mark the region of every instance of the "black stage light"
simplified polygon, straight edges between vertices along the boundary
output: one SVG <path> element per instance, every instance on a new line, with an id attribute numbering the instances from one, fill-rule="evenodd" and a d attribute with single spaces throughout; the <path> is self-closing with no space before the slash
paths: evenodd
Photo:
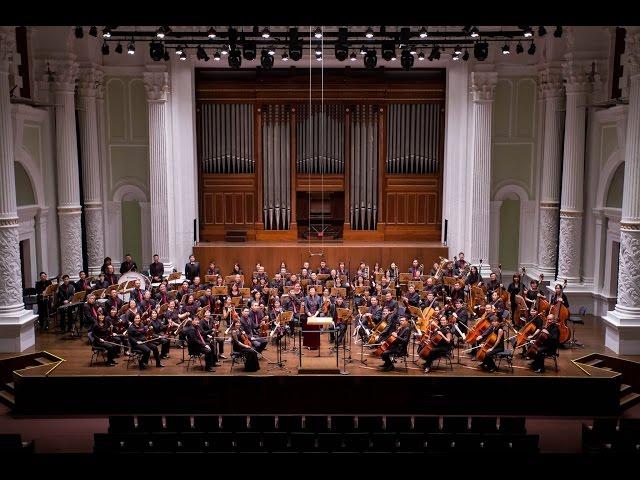
<path id="1" fill-rule="evenodd" d="M 462 58 L 464 61 L 468 61 L 469 59 L 469 53 L 467 49 L 465 47 L 465 51 L 462 57 Z"/>
<path id="2" fill-rule="evenodd" d="M 215 29 L 215 28 L 212 27 L 208 29 L 207 35 L 209 39 L 213 39 L 216 38 L 217 33 Z"/>
<path id="3" fill-rule="evenodd" d="M 315 46 L 314 51 L 316 55 L 322 55 L 323 51 L 322 46 L 323 45 L 319 44 Z M 270 51 L 269 54 L 274 54 L 270 52 L 272 51 L 270 49 Z"/>
<path id="4" fill-rule="evenodd" d="M 342 61 L 346 60 L 348 56 L 349 51 L 348 46 L 348 28 L 341 27 L 338 31 L 338 38 L 337 42 L 335 46 L 335 56 L 337 60 Z"/>
<path id="5" fill-rule="evenodd" d="M 510 48 L 508 44 L 506 43 L 505 43 L 502 48 L 502 54 L 505 55 L 509 55 L 510 53 Z"/>
<path id="6" fill-rule="evenodd" d="M 175 51 L 176 55 L 182 55 L 183 51 L 183 47 L 179 45 L 177 45 Z"/>
<path id="7" fill-rule="evenodd" d="M 426 38 L 428 37 L 428 33 L 426 28 L 424 27 L 423 26 L 420 30 L 419 34 L 422 39 Z"/>
<path id="8" fill-rule="evenodd" d="M 460 45 L 456 45 L 458 46 L 454 47 L 454 54 L 459 55 L 463 54 L 462 53 L 462 50 Z"/>
<path id="9" fill-rule="evenodd" d="M 303 52 L 302 44 L 299 42 L 298 31 L 297 27 L 293 27 L 289 29 L 289 58 L 294 61 L 298 61 L 302 58 Z"/>
<path id="10" fill-rule="evenodd" d="M 236 69 L 240 68 L 240 67 L 242 63 L 242 55 L 239 49 L 240 48 L 233 48 L 230 52 L 228 56 L 228 63 L 230 67 Z"/>
<path id="11" fill-rule="evenodd" d="M 196 58 L 199 60 L 209 61 L 209 58 L 205 50 L 202 46 L 203 45 L 198 45 L 196 49 Z"/>
<path id="12" fill-rule="evenodd" d="M 374 34 L 373 29 L 370 27 L 368 27 L 365 34 L 365 37 L 369 39 L 373 38 Z"/>
<path id="13" fill-rule="evenodd" d="M 117 45 L 115 48 L 115 52 L 119 54 L 122 54 L 123 50 L 122 44 L 119 41 Z"/>
<path id="14" fill-rule="evenodd" d="M 170 56 L 168 50 L 165 48 L 163 56 L 163 60 L 168 61 L 170 60 Z"/>
<path id="15" fill-rule="evenodd" d="M 534 55 L 536 51 L 536 46 L 534 42 L 531 42 L 531 44 L 527 52 L 528 52 L 529 55 Z"/>
<path id="16" fill-rule="evenodd" d="M 423 61 L 425 60 L 425 56 L 423 52 L 422 51 L 418 53 L 418 59 L 419 61 Z"/>
<path id="17" fill-rule="evenodd" d="M 377 59 L 376 50 L 374 49 L 368 49 L 364 57 L 364 64 L 366 68 L 373 69 L 376 67 L 377 63 Z"/>
<path id="18" fill-rule="evenodd" d="M 413 67 L 414 63 L 414 57 L 410 52 L 408 49 L 404 49 L 401 54 L 401 65 L 405 70 L 409 70 Z"/>
<path id="19" fill-rule="evenodd" d="M 105 26 L 102 32 L 103 39 L 104 38 L 110 38 L 112 34 L 111 29 L 109 26 Z"/>
<path id="20" fill-rule="evenodd" d="M 556 28 L 554 32 L 554 37 L 559 38 L 562 36 L 563 32 L 562 26 L 556 26 Z"/>
<path id="21" fill-rule="evenodd" d="M 352 61 L 352 62 L 357 60 L 357 54 L 354 52 L 353 51 L 350 55 L 350 61 Z"/>
<path id="22" fill-rule="evenodd" d="M 538 35 L 539 37 L 543 37 L 547 32 L 545 26 L 539 26 L 538 29 Z"/>
<path id="23" fill-rule="evenodd" d="M 469 34 L 472 38 L 476 38 L 479 37 L 480 33 L 478 28 L 475 26 L 473 27 L 472 27 L 469 33 Z"/>
<path id="24" fill-rule="evenodd" d="M 214 54 L 214 61 L 220 61 L 221 57 L 220 53 L 217 50 Z"/>
<path id="25" fill-rule="evenodd" d="M 322 29 L 319 27 L 317 27 L 314 32 L 314 35 L 316 39 L 321 39 L 323 35 Z"/>
<path id="26" fill-rule="evenodd" d="M 247 41 L 243 43 L 243 56 L 245 60 L 250 61 L 254 60 L 256 57 L 256 46 L 254 42 L 250 41 Z"/>
<path id="27" fill-rule="evenodd" d="M 185 61 L 187 60 L 186 49 L 187 48 L 183 48 L 181 51 L 179 58 L 181 61 Z"/>
<path id="28" fill-rule="evenodd" d="M 133 38 L 128 46 L 127 53 L 131 55 L 135 54 L 135 45 L 133 40 Z"/>
<path id="29" fill-rule="evenodd" d="M 150 51 L 150 57 L 155 61 L 159 61 L 163 59 L 165 51 L 163 43 L 151 41 L 149 45 Z"/>
<path id="30" fill-rule="evenodd" d="M 395 55 L 395 45 L 391 42 L 383 42 L 382 45 L 382 50 L 381 54 L 383 59 L 387 61 L 390 61 Z"/>
<path id="31" fill-rule="evenodd" d="M 533 31 L 531 27 L 529 26 L 527 26 L 523 31 L 523 35 L 525 38 L 529 38 L 533 36 Z"/>
<path id="32" fill-rule="evenodd" d="M 261 53 L 261 64 L 264 69 L 271 69 L 273 65 L 274 61 L 274 57 L 268 53 L 267 49 L 263 49 Z"/>
<path id="33" fill-rule="evenodd" d="M 487 42 L 478 42 L 474 44 L 474 58 L 478 60 L 479 61 L 483 61 L 487 59 L 488 55 L 488 46 L 489 46 Z"/>
<path id="34" fill-rule="evenodd" d="M 367 48 L 363 45 L 360 50 L 360 54 L 363 55 L 365 55 L 367 52 Z"/>
<path id="35" fill-rule="evenodd" d="M 89 34 L 94 37 L 97 37 L 97 27 L 95 26 L 91 26 L 89 30 Z"/>
<path id="36" fill-rule="evenodd" d="M 270 36 L 270 32 L 268 28 L 266 27 L 265 27 L 262 32 L 262 37 L 265 38 L 269 38 Z"/>
<path id="37" fill-rule="evenodd" d="M 429 61 L 438 60 L 440 59 L 441 53 L 439 48 L 436 44 L 435 46 L 433 46 L 428 58 Z"/>
<path id="38" fill-rule="evenodd" d="M 84 34 L 83 32 L 83 28 L 80 26 L 76 26 L 74 30 L 75 37 L 78 39 L 83 38 Z"/>
<path id="39" fill-rule="evenodd" d="M 523 53 L 524 49 L 520 41 L 519 41 L 516 47 L 516 53 L 519 54 Z"/>
<path id="40" fill-rule="evenodd" d="M 281 56 L 281 60 L 284 62 L 287 62 L 289 60 L 289 56 L 287 52 L 285 52 L 287 51 L 283 52 Z"/>
<path id="41" fill-rule="evenodd" d="M 103 55 L 108 55 L 109 53 L 109 47 L 106 41 L 103 41 L 103 46 L 102 44 L 101 50 Z"/>

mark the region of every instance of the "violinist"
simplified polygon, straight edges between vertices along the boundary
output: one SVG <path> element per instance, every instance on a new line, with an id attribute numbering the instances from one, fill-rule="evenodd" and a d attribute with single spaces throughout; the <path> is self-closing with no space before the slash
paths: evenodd
<path id="1" fill-rule="evenodd" d="M 231 330 L 232 347 L 233 351 L 242 355 L 245 359 L 245 371 L 250 372 L 255 372 L 260 369 L 257 352 L 253 347 L 247 335 L 243 330 L 241 326 L 241 320 L 235 320 L 232 325 Z"/>
<path id="2" fill-rule="evenodd" d="M 495 372 L 497 369 L 495 362 L 493 359 L 496 355 L 504 350 L 505 329 L 504 328 L 503 322 L 498 315 L 495 314 L 490 317 L 491 326 L 488 330 L 478 337 L 479 346 L 482 347 L 489 337 L 494 333 L 498 336 L 493 346 L 488 349 L 484 359 L 479 367 L 489 372 Z"/>
<path id="3" fill-rule="evenodd" d="M 408 305 L 416 307 L 420 307 L 420 301 L 421 303 L 420 294 L 417 292 L 414 284 L 410 284 L 408 287 L 408 291 L 406 297 L 403 297 L 403 301 L 405 301 Z"/>
<path id="4" fill-rule="evenodd" d="M 160 358 L 164 359 L 169 358 L 170 346 L 170 340 L 167 335 L 168 323 L 162 318 L 158 317 L 158 313 L 156 310 L 152 310 L 150 314 L 150 319 L 149 326 L 152 327 L 155 334 L 159 335 L 157 342 L 153 342 L 161 346 Z"/>
<path id="5" fill-rule="evenodd" d="M 454 302 L 457 300 L 462 300 L 463 302 L 465 298 L 465 294 L 462 283 L 461 281 L 456 281 L 450 295 L 451 300 Z"/>
<path id="6" fill-rule="evenodd" d="M 97 316 L 96 322 L 91 329 L 91 334 L 93 338 L 92 345 L 106 350 L 107 359 L 106 364 L 108 366 L 115 366 L 117 363 L 114 358 L 119 354 L 121 346 L 119 346 L 120 340 L 112 335 L 112 328 L 106 323 L 104 314 L 100 311 Z"/>
<path id="7" fill-rule="evenodd" d="M 566 308 L 570 308 L 568 299 L 566 295 L 563 291 L 563 286 L 560 284 L 556 284 L 554 293 L 551 298 L 551 302 L 550 300 L 551 305 L 555 305 L 557 301 L 561 301 L 564 305 Z"/>
<path id="8" fill-rule="evenodd" d="M 390 333 L 389 337 L 393 337 L 395 339 L 386 350 L 382 353 L 381 358 L 384 362 L 382 366 L 380 367 L 382 371 L 393 371 L 395 368 L 391 360 L 391 355 L 405 355 L 411 331 L 409 327 L 409 323 L 406 317 L 402 316 L 399 320 L 398 329 Z"/>
<path id="9" fill-rule="evenodd" d="M 210 287 L 206 287 L 208 288 L 204 289 L 205 293 L 204 295 L 200 296 L 200 298 L 196 300 L 195 299 L 196 303 L 199 303 L 201 308 L 206 308 L 213 309 L 215 304 L 215 297 L 212 296 L 212 292 Z"/>
<path id="10" fill-rule="evenodd" d="M 135 301 L 131 299 L 128 303 L 128 309 L 125 313 L 126 316 L 129 323 L 133 322 L 133 320 L 136 314 L 142 315 L 143 312 L 139 309 Z"/>
<path id="11" fill-rule="evenodd" d="M 419 263 L 418 259 L 413 259 L 411 267 L 409 267 L 408 271 L 412 276 L 412 280 L 420 280 L 420 276 L 422 275 L 422 268 L 419 264 Z"/>
<path id="12" fill-rule="evenodd" d="M 455 301 L 455 310 L 452 314 L 452 317 L 456 319 L 454 320 L 464 325 L 465 332 L 468 328 L 469 311 L 462 300 L 459 299 Z"/>
<path id="13" fill-rule="evenodd" d="M 249 339 L 253 348 L 255 348 L 257 352 L 262 352 L 266 348 L 268 343 L 266 339 L 260 338 L 258 329 L 259 325 L 254 323 L 250 317 L 250 309 L 245 307 L 242 311 L 242 315 L 240 319 L 240 324 L 244 332 L 245 332 Z"/>
<path id="14" fill-rule="evenodd" d="M 157 346 L 152 342 L 145 343 L 146 341 L 147 328 L 141 322 L 141 317 L 139 313 L 134 316 L 133 323 L 128 328 L 127 332 L 129 339 L 130 345 L 133 350 L 142 353 L 138 364 L 141 370 L 145 369 L 148 365 L 149 360 L 152 353 L 156 362 L 156 367 L 160 368 L 165 366 L 161 362 Z"/>
<path id="15" fill-rule="evenodd" d="M 149 270 L 151 277 L 151 282 L 156 283 L 161 282 L 163 277 L 164 271 L 164 266 L 162 262 L 160 262 L 158 254 L 153 254 L 153 261 L 150 265 Z"/>
<path id="16" fill-rule="evenodd" d="M 161 284 L 158 289 L 158 291 L 155 296 L 155 300 L 157 305 L 162 305 L 169 302 L 168 301 L 167 291 L 167 287 L 165 284 Z"/>
<path id="17" fill-rule="evenodd" d="M 80 292 L 84 291 L 87 292 L 91 290 L 91 285 L 87 278 L 86 274 L 84 271 L 80 271 L 79 274 L 79 280 L 75 282 L 74 287 L 76 292 Z"/>
<path id="18" fill-rule="evenodd" d="M 119 310 L 123 303 L 123 302 L 119 297 L 116 290 L 114 289 L 109 292 L 109 296 L 106 303 L 107 310 L 111 310 L 112 308 L 116 308 L 116 310 Z"/>
<path id="19" fill-rule="evenodd" d="M 134 288 L 131 290 L 130 295 L 130 300 L 134 300 L 137 304 L 139 304 L 143 301 L 144 292 L 141 287 L 141 283 L 139 279 L 134 280 Z"/>
<path id="20" fill-rule="evenodd" d="M 182 304 L 180 310 L 180 314 L 189 313 L 192 318 L 196 314 L 200 307 L 200 304 L 195 302 L 194 294 L 189 294 L 186 303 Z"/>
<path id="21" fill-rule="evenodd" d="M 206 343 L 200 330 L 200 319 L 195 316 L 184 328 L 184 333 L 187 340 L 188 347 L 190 354 L 193 353 L 204 354 L 205 362 L 205 370 L 208 372 L 215 372 L 213 366 L 217 364 L 217 357 L 212 347 L 207 343 Z"/>
<path id="22" fill-rule="evenodd" d="M 254 327 L 254 332 L 257 336 L 262 329 L 264 333 L 265 329 L 264 325 L 266 324 L 268 329 L 269 316 L 265 316 L 264 309 L 264 304 L 260 303 L 260 297 L 257 299 L 250 303 L 250 307 L 249 318 Z"/>
<path id="23" fill-rule="evenodd" d="M 109 315 L 105 319 L 105 324 L 110 328 L 113 333 L 114 338 L 117 338 L 119 343 L 126 346 L 126 334 L 129 324 L 126 314 L 122 316 L 122 319 L 118 318 L 117 313 L 118 310 L 113 306 L 109 311 Z"/>
<path id="24" fill-rule="evenodd" d="M 440 357 L 443 357 L 447 355 L 453 346 L 453 338 L 451 329 L 448 325 L 448 319 L 443 315 L 439 317 L 439 325 L 435 331 L 431 335 L 433 336 L 438 335 L 441 337 L 439 342 L 432 347 L 423 365 L 425 374 L 430 372 L 433 361 Z M 425 335 L 429 335 L 428 331 Z"/>
<path id="25" fill-rule="evenodd" d="M 533 356 L 533 361 L 530 366 L 535 373 L 544 373 L 545 371 L 544 361 L 545 355 L 551 352 L 555 352 L 558 346 L 560 332 L 559 331 L 557 320 L 553 314 L 549 314 L 546 318 L 547 321 L 545 326 L 533 337 L 535 338 L 544 335 L 545 339 L 539 338 L 536 344 L 535 352 L 530 352 L 529 356 Z"/>
<path id="26" fill-rule="evenodd" d="M 152 299 L 151 291 L 149 290 L 148 290 L 144 292 L 142 300 L 139 304 L 140 310 L 143 312 L 150 312 L 150 311 L 155 309 L 156 307 L 156 303 L 154 299 Z"/>

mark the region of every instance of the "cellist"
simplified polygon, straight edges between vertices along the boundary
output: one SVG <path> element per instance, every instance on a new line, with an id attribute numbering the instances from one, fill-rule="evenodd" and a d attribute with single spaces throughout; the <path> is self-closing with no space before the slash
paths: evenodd
<path id="1" fill-rule="evenodd" d="M 529 322 L 531 322 L 535 325 L 535 329 L 531 335 L 527 336 L 527 341 L 530 341 L 535 338 L 543 327 L 543 320 L 542 316 L 543 312 L 538 312 L 534 306 L 530 310 L 530 318 Z M 522 353 L 523 357 L 527 358 L 527 351 L 528 347 L 523 345 L 523 351 Z"/>
<path id="2" fill-rule="evenodd" d="M 494 314 L 490 317 L 491 327 L 483 334 L 478 337 L 478 341 L 481 348 L 489 337 L 494 333 L 498 336 L 494 344 L 486 352 L 484 360 L 480 365 L 481 368 L 489 372 L 493 372 L 497 370 L 497 367 L 493 359 L 493 357 L 504 350 L 504 345 L 505 331 L 503 322 L 499 316 Z"/>
<path id="3" fill-rule="evenodd" d="M 411 330 L 410 330 L 408 321 L 406 317 L 402 316 L 397 330 L 391 333 L 389 337 L 389 341 L 393 337 L 395 338 L 388 348 L 382 353 L 381 358 L 384 362 L 382 366 L 380 367 L 382 371 L 391 371 L 395 369 L 390 357 L 393 355 L 402 355 L 406 352 L 406 348 L 408 343 Z"/>
<path id="4" fill-rule="evenodd" d="M 446 317 L 447 316 L 443 315 L 439 317 L 439 325 L 433 333 L 433 335 L 440 335 L 441 337 L 440 341 L 436 345 L 432 347 L 427 357 L 423 366 L 425 374 L 430 372 L 433 361 L 440 357 L 446 356 L 453 346 L 453 336 Z M 428 331 L 424 334 L 428 335 Z"/>
<path id="5" fill-rule="evenodd" d="M 549 352 L 553 352 L 557 349 L 559 338 L 559 331 L 557 321 L 553 314 L 549 314 L 547 317 L 547 323 L 539 332 L 536 337 L 543 334 L 547 337 L 546 338 L 537 343 L 535 353 L 529 355 L 533 355 L 533 362 L 529 365 L 535 373 L 544 373 L 545 371 L 544 362 L 545 354 Z"/>

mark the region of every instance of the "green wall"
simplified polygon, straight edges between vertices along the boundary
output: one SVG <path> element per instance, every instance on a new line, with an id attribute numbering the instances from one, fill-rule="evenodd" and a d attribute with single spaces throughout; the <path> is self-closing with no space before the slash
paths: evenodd
<path id="1" fill-rule="evenodd" d="M 624 170 L 625 164 L 623 161 L 618 167 L 611 180 L 607 194 L 605 205 L 606 207 L 617 208 L 622 208 L 623 195 L 624 177 Z"/>
<path id="2" fill-rule="evenodd" d="M 35 205 L 37 203 L 30 179 L 27 173 L 21 164 L 17 162 L 14 162 L 16 196 L 17 206 Z"/>
<path id="3" fill-rule="evenodd" d="M 122 219 L 123 241 L 123 246 L 122 259 L 126 253 L 130 253 L 135 261 L 140 265 L 142 258 L 141 217 L 140 207 L 138 201 L 122 201 Z"/>
<path id="4" fill-rule="evenodd" d="M 500 214 L 500 226 L 499 261 L 502 263 L 503 269 L 516 271 L 519 267 L 518 264 L 520 214 L 520 200 L 504 200 L 501 207 Z"/>

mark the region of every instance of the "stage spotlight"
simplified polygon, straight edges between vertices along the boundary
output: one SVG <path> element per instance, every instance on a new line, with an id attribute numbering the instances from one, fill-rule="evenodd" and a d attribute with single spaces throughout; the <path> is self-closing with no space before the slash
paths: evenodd
<path id="1" fill-rule="evenodd" d="M 133 39 L 132 40 L 128 46 L 127 51 L 127 53 L 131 55 L 135 54 L 135 45 Z"/>
<path id="2" fill-rule="evenodd" d="M 316 39 L 318 39 L 322 38 L 323 34 L 321 29 L 320 27 L 316 27 L 315 32 L 314 30 L 314 35 Z"/>
<path id="3" fill-rule="evenodd" d="M 228 58 L 228 63 L 231 68 L 236 69 L 240 68 L 240 67 L 242 63 L 242 55 L 239 49 L 237 48 L 233 48 L 230 52 Z"/>
<path id="4" fill-rule="evenodd" d="M 271 46 L 268 49 L 268 54 L 272 56 L 275 55 L 275 48 Z"/>
<path id="5" fill-rule="evenodd" d="M 229 51 L 229 48 L 227 44 L 224 44 L 222 47 L 221 51 L 222 55 L 228 55 Z"/>
<path id="6" fill-rule="evenodd" d="M 284 62 L 287 62 L 289 60 L 289 56 L 286 51 L 284 52 L 283 52 L 281 56 L 281 60 Z"/>
<path id="7" fill-rule="evenodd" d="M 556 26 L 556 28 L 554 32 L 554 37 L 559 38 L 561 38 L 563 33 L 563 31 L 562 26 Z"/>
<path id="8" fill-rule="evenodd" d="M 75 37 L 78 39 L 83 38 L 84 34 L 83 32 L 83 28 L 80 26 L 76 26 L 74 30 Z"/>
<path id="9" fill-rule="evenodd" d="M 299 61 L 302 57 L 302 45 L 298 43 L 295 43 L 290 45 L 289 52 L 290 58 L 294 61 Z"/>
<path id="10" fill-rule="evenodd" d="M 89 34 L 94 37 L 97 37 L 97 27 L 95 26 L 91 26 L 89 30 Z"/>
<path id="11" fill-rule="evenodd" d="M 338 33 L 338 38 L 334 50 L 335 56 L 337 60 L 342 61 L 347 60 L 349 50 L 348 45 L 348 28 L 340 27 Z"/>
<path id="12" fill-rule="evenodd" d="M 214 54 L 214 61 L 220 61 L 221 57 L 220 53 L 217 50 Z"/>
<path id="13" fill-rule="evenodd" d="M 426 28 L 424 27 L 423 26 L 420 30 L 419 34 L 420 38 L 422 38 L 423 39 L 428 37 L 428 33 Z"/>
<path id="14" fill-rule="evenodd" d="M 101 51 L 103 55 L 108 55 L 109 53 L 109 47 L 106 41 L 103 41 L 103 44 L 101 48 Z"/>
<path id="15" fill-rule="evenodd" d="M 547 32 L 545 26 L 539 26 L 538 29 L 538 36 L 541 37 L 545 36 Z"/>
<path id="16" fill-rule="evenodd" d="M 106 25 L 102 31 L 102 34 L 103 38 L 110 38 L 112 34 L 111 29 L 107 26 Z"/>
<path id="17" fill-rule="evenodd" d="M 395 55 L 395 45 L 391 42 L 383 42 L 382 45 L 382 54 L 381 52 L 382 58 L 386 61 L 390 61 Z"/>
<path id="18" fill-rule="evenodd" d="M 165 48 L 163 56 L 163 60 L 168 61 L 170 60 L 170 56 L 168 50 Z"/>
<path id="19" fill-rule="evenodd" d="M 266 26 L 262 31 L 262 37 L 265 38 L 269 38 L 270 36 L 270 32 L 268 28 Z"/>
<path id="20" fill-rule="evenodd" d="M 460 56 L 454 52 L 452 55 L 452 60 L 454 61 L 458 61 L 460 58 Z"/>
<path id="21" fill-rule="evenodd" d="M 208 30 L 207 35 L 209 39 L 215 39 L 217 35 L 215 28 L 211 27 Z"/>
<path id="22" fill-rule="evenodd" d="M 462 54 L 462 50 L 460 45 L 456 45 L 458 46 L 454 47 L 454 54 L 458 55 Z"/>
<path id="23" fill-rule="evenodd" d="M 322 54 L 316 54 L 316 60 L 320 62 L 324 59 L 323 58 Z"/>
<path id="24" fill-rule="evenodd" d="M 352 62 L 357 60 L 357 54 L 354 52 L 353 51 L 350 55 L 350 61 L 352 61 Z"/>
<path id="25" fill-rule="evenodd" d="M 263 49 L 261 53 L 261 64 L 264 69 L 271 69 L 273 65 L 274 61 L 274 57 L 272 55 L 271 56 L 267 50 Z"/>
<path id="26" fill-rule="evenodd" d="M 476 38 L 479 37 L 480 33 L 478 28 L 475 25 L 470 31 L 470 35 L 472 38 Z"/>
<path id="27" fill-rule="evenodd" d="M 487 59 L 488 55 L 488 43 L 486 42 L 478 42 L 474 44 L 474 58 L 479 61 L 483 61 Z"/>
<path id="28" fill-rule="evenodd" d="M 414 57 L 410 52 L 408 49 L 406 49 L 402 51 L 401 56 L 401 65 L 405 70 L 409 70 L 413 67 L 414 63 Z"/>
<path id="29" fill-rule="evenodd" d="M 183 49 L 181 53 L 179 58 L 181 61 L 185 61 L 187 60 L 186 49 Z"/>
<path id="30" fill-rule="evenodd" d="M 428 58 L 429 61 L 438 60 L 440 59 L 441 53 L 439 48 L 436 44 L 435 46 L 433 46 Z"/>
<path id="31" fill-rule="evenodd" d="M 178 45 L 175 50 L 176 55 L 182 55 L 183 51 L 184 51 L 182 46 Z"/>
<path id="32" fill-rule="evenodd" d="M 119 54 L 122 54 L 123 52 L 123 48 L 121 43 L 119 41 L 117 45 L 115 48 L 115 52 Z"/>
<path id="33" fill-rule="evenodd" d="M 155 61 L 160 61 L 164 56 L 164 52 L 165 50 L 163 44 L 159 42 L 155 42 L 151 41 L 149 45 L 150 57 Z"/>
<path id="34" fill-rule="evenodd" d="M 319 44 L 314 47 L 314 53 L 317 55 L 321 55 L 322 53 L 322 46 Z"/>
<path id="35" fill-rule="evenodd" d="M 462 58 L 464 61 L 468 61 L 469 59 L 469 53 L 467 49 L 465 47 L 465 51 L 462 57 Z"/>
<path id="36" fill-rule="evenodd" d="M 165 30 L 163 26 L 160 26 L 157 30 L 156 34 L 157 38 L 161 39 L 165 38 L 166 32 L 165 34 Z"/>
<path id="37" fill-rule="evenodd" d="M 516 53 L 519 54 L 523 53 L 524 49 L 520 41 L 519 41 L 516 47 Z"/>
<path id="38" fill-rule="evenodd" d="M 534 42 L 531 42 L 531 44 L 527 52 L 530 55 L 534 55 L 536 51 L 536 46 Z"/>
<path id="39" fill-rule="evenodd" d="M 510 48 L 508 44 L 506 43 L 505 43 L 502 48 L 502 53 L 503 55 L 507 55 L 510 54 Z"/>
<path id="40" fill-rule="evenodd" d="M 366 55 L 367 52 L 367 48 L 363 45 L 360 50 L 360 54 L 362 55 Z"/>
<path id="41" fill-rule="evenodd" d="M 417 54 L 417 50 L 415 46 L 411 46 L 409 50 L 409 51 L 411 55 L 415 55 Z"/>
<path id="42" fill-rule="evenodd" d="M 196 58 L 199 60 L 203 60 L 208 61 L 209 59 L 208 54 L 207 56 L 205 49 L 201 46 L 203 45 L 198 45 L 196 49 Z"/>
<path id="43" fill-rule="evenodd" d="M 533 31 L 531 27 L 529 26 L 528 26 L 524 29 L 523 34 L 523 35 L 525 38 L 529 38 L 533 36 Z"/>
<path id="44" fill-rule="evenodd" d="M 376 67 L 377 63 L 377 58 L 376 51 L 375 49 L 371 49 L 366 51 L 366 53 L 364 57 L 364 64 L 366 68 L 373 69 Z"/>
<path id="45" fill-rule="evenodd" d="M 368 27 L 366 31 L 365 36 L 366 38 L 370 39 L 374 37 L 374 33 L 372 28 L 370 27 Z"/>
<path id="46" fill-rule="evenodd" d="M 423 52 L 421 52 L 423 51 L 419 52 L 418 56 L 418 60 L 420 61 L 424 61 L 425 60 L 425 56 Z"/>
<path id="47" fill-rule="evenodd" d="M 254 42 L 247 41 L 243 43 L 243 56 L 245 60 L 249 61 L 253 61 L 256 57 L 256 46 Z"/>

